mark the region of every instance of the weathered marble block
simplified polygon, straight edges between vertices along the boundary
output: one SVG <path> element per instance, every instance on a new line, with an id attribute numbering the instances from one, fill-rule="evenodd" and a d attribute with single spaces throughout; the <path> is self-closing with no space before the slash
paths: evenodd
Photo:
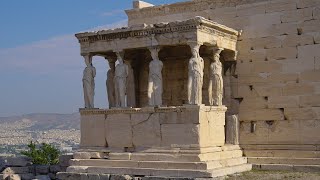
<path id="1" fill-rule="evenodd" d="M 121 150 L 131 148 L 147 148 L 162 147 L 166 148 L 179 147 L 185 147 L 202 148 L 218 146 L 223 146 L 225 142 L 225 112 L 227 108 L 223 106 L 216 107 L 212 106 L 201 106 L 186 105 L 177 107 L 145 108 L 132 108 L 104 110 L 100 109 L 89 110 L 81 109 L 81 147 L 101 147 Z"/>

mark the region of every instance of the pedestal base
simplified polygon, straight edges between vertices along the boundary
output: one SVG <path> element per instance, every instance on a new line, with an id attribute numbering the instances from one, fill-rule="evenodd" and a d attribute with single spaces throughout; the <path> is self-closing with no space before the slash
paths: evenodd
<path id="1" fill-rule="evenodd" d="M 189 106 L 131 109 L 93 110 L 86 110 L 80 111 L 81 115 L 81 150 L 74 154 L 74 159 L 70 160 L 71 166 L 67 168 L 67 173 L 60 173 L 60 179 L 67 179 L 74 178 L 80 175 L 85 176 L 97 175 L 102 177 L 107 174 L 128 175 L 132 177 L 159 177 L 208 178 L 215 177 L 250 170 L 252 166 L 247 164 L 247 158 L 242 157 L 243 152 L 238 145 L 225 145 L 225 135 L 224 131 L 226 107 Z"/>

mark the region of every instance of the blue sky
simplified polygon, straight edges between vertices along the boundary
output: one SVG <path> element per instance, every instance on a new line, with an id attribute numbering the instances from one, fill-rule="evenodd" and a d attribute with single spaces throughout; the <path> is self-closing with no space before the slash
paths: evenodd
<path id="1" fill-rule="evenodd" d="M 81 82 L 84 63 L 80 53 L 79 45 L 73 34 L 82 31 L 97 28 L 112 28 L 126 25 L 127 17 L 123 10 L 132 8 L 132 0 L 97 0 L 93 1 L 85 0 L 70 1 L 62 0 L 31 0 L 27 1 L 15 0 L 2 0 L 0 3 L 0 46 L 0 117 L 33 113 L 70 113 L 77 112 L 79 107 L 83 107 L 82 86 Z M 93 64 L 97 68 L 95 106 L 103 109 L 107 107 L 107 100 L 105 84 L 106 74 L 108 67 L 104 59 L 95 57 Z M 184 0 L 148 0 L 147 2 L 158 5 L 182 1 Z"/>

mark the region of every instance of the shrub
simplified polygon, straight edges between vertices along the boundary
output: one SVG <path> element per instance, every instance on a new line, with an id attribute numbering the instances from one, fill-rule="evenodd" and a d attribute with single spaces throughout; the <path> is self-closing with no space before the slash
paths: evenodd
<path id="1" fill-rule="evenodd" d="M 29 150 L 25 151 L 22 151 L 21 154 L 31 158 L 33 164 L 50 165 L 54 165 L 59 163 L 59 161 L 60 151 L 52 145 L 45 143 L 40 144 L 42 145 L 37 145 L 31 141 L 28 145 Z"/>

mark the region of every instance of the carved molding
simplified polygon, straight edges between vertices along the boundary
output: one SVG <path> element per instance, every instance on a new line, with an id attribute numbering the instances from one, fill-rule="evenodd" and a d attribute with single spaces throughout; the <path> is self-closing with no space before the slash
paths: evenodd
<path id="1" fill-rule="evenodd" d="M 186 21 L 174 22 L 163 24 L 157 24 L 151 25 L 137 29 L 133 29 L 128 27 L 111 30 L 105 30 L 94 32 L 89 32 L 79 33 L 75 35 L 78 39 L 80 44 L 84 45 L 93 43 L 98 42 L 109 41 L 113 41 L 119 39 L 135 38 L 146 37 L 151 37 L 155 35 L 159 35 L 169 33 L 180 32 L 178 33 L 185 32 L 194 32 L 199 31 L 210 34 L 223 37 L 236 43 L 239 32 L 235 30 L 211 21 L 201 17 L 197 17 Z"/>
<path id="2" fill-rule="evenodd" d="M 172 112 L 193 111 L 203 111 L 207 112 L 212 111 L 218 112 L 216 111 L 222 111 L 224 112 L 228 109 L 224 106 L 209 106 L 199 105 L 201 106 L 193 105 L 184 105 L 184 106 L 164 107 L 157 107 L 133 108 L 123 108 L 103 109 L 80 109 L 79 111 L 81 115 L 81 116 L 98 115 L 119 114 L 126 114 L 147 113 L 162 113 Z"/>

